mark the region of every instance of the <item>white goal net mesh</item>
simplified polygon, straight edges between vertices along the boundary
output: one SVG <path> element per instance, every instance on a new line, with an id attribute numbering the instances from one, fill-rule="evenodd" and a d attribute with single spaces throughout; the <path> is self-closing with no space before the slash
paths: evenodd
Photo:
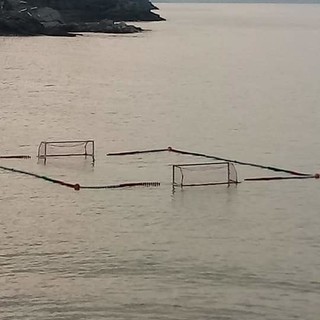
<path id="1" fill-rule="evenodd" d="M 192 186 L 200 186 L 219 185 L 224 184 L 228 185 L 238 183 L 237 173 L 234 164 L 229 162 L 216 162 L 212 163 L 204 163 L 186 164 L 172 165 L 172 182 L 173 186 L 183 187 Z"/>
<path id="2" fill-rule="evenodd" d="M 95 151 L 94 146 L 94 140 L 82 140 L 80 141 L 45 141 L 41 142 L 38 148 L 38 159 L 45 159 L 48 157 L 65 157 L 78 156 L 91 157 L 94 161 L 94 155 Z"/>

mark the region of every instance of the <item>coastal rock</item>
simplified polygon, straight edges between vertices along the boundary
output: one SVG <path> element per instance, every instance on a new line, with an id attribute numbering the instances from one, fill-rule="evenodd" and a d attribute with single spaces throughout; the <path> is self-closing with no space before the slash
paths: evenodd
<path id="1" fill-rule="evenodd" d="M 105 19 L 104 20 L 97 22 L 91 22 L 75 23 L 67 24 L 66 26 L 66 30 L 70 32 L 83 32 L 106 33 L 135 33 L 140 32 L 143 30 L 139 27 L 133 26 L 134 25 L 129 25 L 123 22 L 115 22 L 111 20 Z"/>
<path id="2" fill-rule="evenodd" d="M 81 22 L 97 22 L 106 19 L 117 21 L 160 21 L 164 19 L 151 11 L 159 9 L 148 0 L 24 0 L 0 0 L 0 8 L 3 2 L 3 8 L 7 10 L 14 10 L 18 11 L 27 8 L 36 8 L 48 7 L 58 11 L 66 23 Z"/>
<path id="3" fill-rule="evenodd" d="M 16 36 L 21 35 L 27 36 L 42 35 L 65 36 L 75 36 L 68 32 L 64 23 L 59 20 L 59 13 L 49 8 L 38 11 L 43 13 L 46 12 L 46 15 L 42 16 L 37 13 L 37 11 L 31 13 L 28 11 L 17 12 L 15 11 L 6 12 L 5 14 L 0 14 L 0 35 L 5 36 L 12 35 Z"/>
<path id="4" fill-rule="evenodd" d="M 69 36 L 71 32 L 93 32 L 116 33 L 129 33 L 142 32 L 141 28 L 127 24 L 122 21 L 154 21 L 165 20 L 151 11 L 158 9 L 149 0 L 24 0 L 0 0 L 0 35 L 56 35 Z"/>
<path id="5" fill-rule="evenodd" d="M 65 23 L 61 15 L 58 11 L 53 9 L 49 7 L 41 7 L 34 9 L 30 8 L 33 17 L 39 21 L 45 28 L 50 27 L 59 27 L 65 24 Z"/>
<path id="6" fill-rule="evenodd" d="M 24 35 L 26 36 L 44 34 L 44 27 L 39 21 L 28 15 L 16 13 L 12 13 L 8 14 L 0 14 L 0 35 Z"/>
<path id="7" fill-rule="evenodd" d="M 107 19 L 118 21 L 155 21 L 164 20 L 158 15 L 153 13 L 152 10 L 157 10 L 157 8 L 147 0 L 28 0 L 32 6 L 43 6 L 45 5 L 53 8 L 59 11 L 67 23 L 68 22 L 77 22 L 81 21 L 86 22 L 95 22 Z"/>

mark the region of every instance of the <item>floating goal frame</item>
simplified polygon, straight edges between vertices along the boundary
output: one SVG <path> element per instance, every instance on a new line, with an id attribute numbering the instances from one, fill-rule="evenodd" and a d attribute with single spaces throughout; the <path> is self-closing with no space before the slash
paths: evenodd
<path id="1" fill-rule="evenodd" d="M 236 169 L 235 170 L 235 166 L 232 162 L 224 161 L 220 161 L 218 162 L 196 163 L 180 164 L 176 164 L 172 165 L 172 184 L 173 188 L 178 187 L 182 187 L 180 188 L 187 187 L 202 186 L 225 185 L 237 184 L 239 183 Z M 209 182 L 201 183 L 188 183 L 184 184 L 183 182 L 184 178 L 184 175 L 182 171 L 184 167 L 191 167 L 212 166 L 218 165 L 216 166 L 224 166 L 225 164 L 226 173 L 226 177 L 225 181 Z M 181 178 L 180 183 L 176 183 L 176 170 L 179 169 L 181 174 Z M 233 175 L 231 174 L 231 170 L 233 170 Z"/>
<path id="2" fill-rule="evenodd" d="M 43 141 L 39 144 L 38 149 L 37 155 L 38 159 L 43 159 L 45 164 L 48 157 L 77 157 L 82 156 L 86 158 L 91 156 L 93 164 L 95 160 L 95 145 L 94 140 L 64 140 L 62 141 Z M 54 147 L 68 148 L 68 151 L 64 153 L 52 153 L 48 151 L 50 145 Z M 80 146 L 83 145 L 83 152 L 72 152 L 72 148 Z"/>

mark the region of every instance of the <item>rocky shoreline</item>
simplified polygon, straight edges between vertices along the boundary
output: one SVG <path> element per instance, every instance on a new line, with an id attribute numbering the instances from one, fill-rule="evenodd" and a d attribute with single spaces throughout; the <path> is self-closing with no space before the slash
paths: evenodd
<path id="1" fill-rule="evenodd" d="M 0 36 L 33 36 L 38 35 L 61 36 L 73 36 L 83 32 L 116 33 L 136 33 L 144 30 L 141 28 L 122 21 L 159 21 L 166 20 L 151 11 L 157 9 L 152 3 L 146 0 L 30 0 L 26 1 L 18 0 L 0 0 Z"/>

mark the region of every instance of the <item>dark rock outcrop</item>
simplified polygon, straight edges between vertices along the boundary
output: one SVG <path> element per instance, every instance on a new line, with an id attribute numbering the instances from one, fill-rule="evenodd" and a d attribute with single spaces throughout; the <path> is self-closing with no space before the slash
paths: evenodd
<path id="1" fill-rule="evenodd" d="M 32 7 L 50 7 L 60 12 L 63 18 L 67 23 L 76 22 L 95 22 L 107 19 L 118 21 L 157 21 L 164 20 L 159 16 L 151 11 L 159 9 L 153 5 L 149 0 L 27 0 L 26 3 Z M 9 2 L 14 0 L 5 0 Z"/>
<path id="2" fill-rule="evenodd" d="M 0 0 L 0 35 L 61 35 L 63 36 L 74 35 L 69 32 L 94 32 L 117 33 L 125 33 L 142 32 L 141 28 L 126 24 L 122 21 L 159 21 L 164 19 L 151 11 L 157 9 L 152 3 L 147 0 L 24 0 Z"/>
<path id="3" fill-rule="evenodd" d="M 141 28 L 131 25 L 129 25 L 123 22 L 115 22 L 111 20 L 105 19 L 106 20 L 102 20 L 99 22 L 91 22 L 75 23 L 67 24 L 66 26 L 66 30 L 70 32 L 74 32 L 79 33 L 83 32 L 104 33 L 135 33 L 140 32 L 143 30 Z"/>
<path id="4" fill-rule="evenodd" d="M 44 34 L 44 26 L 37 20 L 27 15 L 21 14 L 14 12 L 3 14 L 0 15 L 0 35 L 35 35 Z"/>

